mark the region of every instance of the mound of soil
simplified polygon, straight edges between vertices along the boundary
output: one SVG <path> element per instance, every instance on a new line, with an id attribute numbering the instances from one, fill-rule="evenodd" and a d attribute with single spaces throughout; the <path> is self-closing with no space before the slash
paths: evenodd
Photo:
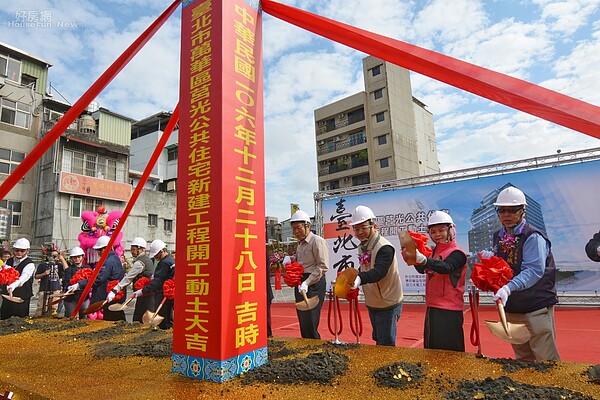
<path id="1" fill-rule="evenodd" d="M 424 378 L 424 374 L 420 363 L 414 364 L 403 362 L 400 362 L 382 367 L 376 370 L 373 375 L 378 385 L 381 386 L 393 388 L 403 388 L 409 385 L 414 385 L 419 383 Z"/>
<path id="2" fill-rule="evenodd" d="M 491 378 L 487 378 L 483 380 L 458 382 L 458 389 L 445 394 L 444 398 L 448 400 L 481 399 L 489 400 L 524 399 L 557 400 L 562 400 L 566 399 L 575 400 L 593 400 L 594 397 L 584 395 L 577 392 L 562 388 L 518 383 L 505 376 L 495 379 Z"/>
<path id="3" fill-rule="evenodd" d="M 309 355 L 305 358 L 296 358 L 278 361 L 272 361 L 268 363 L 249 371 L 244 377 L 243 384 L 251 384 L 255 382 L 290 384 L 308 383 L 312 382 L 324 385 L 329 384 L 333 384 L 335 378 L 343 374 L 348 368 L 349 357 L 336 352 L 324 351 L 325 352 L 314 353 Z"/>
<path id="4" fill-rule="evenodd" d="M 63 398 L 94 400 L 98 399 L 240 399 L 326 399 L 342 397 L 346 400 L 364 400 L 374 398 L 449 399 L 600 399 L 600 366 L 572 363 L 525 363 L 514 360 L 478 358 L 473 354 L 446 351 L 349 344 L 340 344 L 308 339 L 279 338 L 267 340 L 269 362 L 242 375 L 222 383 L 190 379 L 171 373 L 172 332 L 153 329 L 143 325 L 119 322 L 42 318 L 12 318 L 0 322 L 0 347 L 3 351 L 0 361 L 0 395 L 7 391 L 15 392 L 14 400 L 22 399 L 35 400 Z"/>
<path id="5" fill-rule="evenodd" d="M 529 369 L 541 372 L 547 371 L 556 365 L 556 362 L 551 361 L 541 362 L 531 362 L 512 359 L 502 358 L 489 358 L 489 361 L 501 365 L 504 372 L 515 372 L 524 369 Z"/>

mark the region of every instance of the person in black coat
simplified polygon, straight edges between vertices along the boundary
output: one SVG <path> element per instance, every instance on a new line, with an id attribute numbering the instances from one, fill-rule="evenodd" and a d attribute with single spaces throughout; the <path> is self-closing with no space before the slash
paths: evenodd
<path id="1" fill-rule="evenodd" d="M 119 281 L 125 276 L 125 271 L 120 258 L 113 249 L 108 249 L 107 245 L 110 239 L 108 236 L 101 236 L 93 247 L 101 254 L 105 251 L 110 251 L 98 274 L 93 284 L 90 302 L 92 304 L 106 300 L 108 282 L 115 280 Z M 124 311 L 112 311 L 108 309 L 108 303 L 103 306 L 103 320 L 110 321 L 126 320 Z M 71 286 L 75 290 L 83 288 L 87 285 L 88 280 L 82 280 Z M 118 302 L 123 303 L 128 294 L 124 293 L 124 296 Z"/>
<path id="2" fill-rule="evenodd" d="M 156 312 L 156 310 L 163 300 L 163 286 L 166 280 L 174 278 L 175 270 L 175 263 L 173 257 L 168 252 L 166 244 L 161 239 L 156 239 L 151 243 L 150 248 L 149 257 L 153 258 L 158 262 L 156 266 L 154 274 L 151 281 L 142 289 L 138 290 L 134 293 L 137 298 L 143 295 L 154 295 L 154 309 L 151 311 Z M 159 329 L 170 329 L 173 325 L 173 316 L 172 318 L 174 299 L 166 299 L 163 304 L 158 313 L 163 319 L 159 325 Z"/>

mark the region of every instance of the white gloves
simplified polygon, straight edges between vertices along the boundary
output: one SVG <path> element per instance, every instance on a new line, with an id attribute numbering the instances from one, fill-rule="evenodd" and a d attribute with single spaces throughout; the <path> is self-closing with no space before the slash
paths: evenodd
<path id="1" fill-rule="evenodd" d="M 511 293 L 511 291 L 507 285 L 503 285 L 493 296 L 493 300 L 496 301 L 500 298 L 504 307 L 505 306 L 508 298 Z"/>
<path id="2" fill-rule="evenodd" d="M 111 290 L 107 295 L 106 300 L 108 301 L 106 302 L 110 302 L 115 298 L 116 294 Z"/>
<path id="3" fill-rule="evenodd" d="M 483 258 L 488 259 L 490 259 L 493 255 L 494 257 L 494 252 L 489 250 L 482 250 L 482 251 L 478 253 L 480 260 Z"/>
<path id="4" fill-rule="evenodd" d="M 422 253 L 421 254 L 417 248 L 416 251 L 416 265 L 422 265 L 426 263 L 427 259 Z"/>
<path id="5" fill-rule="evenodd" d="M 357 276 L 354 281 L 352 288 L 353 289 L 357 289 L 361 284 L 361 280 L 360 276 Z"/>
<path id="6" fill-rule="evenodd" d="M 308 291 L 308 284 L 306 282 L 302 282 L 302 283 L 299 287 L 299 291 L 302 292 L 303 292 L 307 293 Z"/>
<path id="7" fill-rule="evenodd" d="M 77 283 L 74 284 L 68 287 L 68 290 L 71 291 L 75 291 L 79 290 L 79 284 Z"/>
<path id="8" fill-rule="evenodd" d="M 138 297 L 142 296 L 142 289 L 141 289 L 139 290 L 138 290 L 133 293 L 133 297 Z"/>
<path id="9" fill-rule="evenodd" d="M 8 292 L 11 293 L 18 287 L 20 286 L 19 283 L 18 279 L 17 281 L 16 281 L 9 285 L 7 287 Z"/>

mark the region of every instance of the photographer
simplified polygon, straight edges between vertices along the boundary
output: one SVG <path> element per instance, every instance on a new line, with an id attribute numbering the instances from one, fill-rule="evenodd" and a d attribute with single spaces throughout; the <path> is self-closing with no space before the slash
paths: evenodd
<path id="1" fill-rule="evenodd" d="M 39 317 L 47 315 L 50 311 L 50 307 L 52 308 L 51 312 L 53 316 L 58 316 L 57 309 L 59 305 L 49 305 L 53 299 L 51 296 L 60 292 L 61 288 L 61 280 L 64 274 L 64 270 L 67 266 L 66 261 L 63 256 L 58 251 L 52 247 L 45 251 L 47 261 L 38 266 L 35 275 L 35 279 L 40 279 L 37 306 L 35 316 Z"/>

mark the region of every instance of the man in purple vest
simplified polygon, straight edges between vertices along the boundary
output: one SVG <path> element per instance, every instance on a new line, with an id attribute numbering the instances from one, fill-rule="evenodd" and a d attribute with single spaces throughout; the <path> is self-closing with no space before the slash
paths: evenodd
<path id="1" fill-rule="evenodd" d="M 525 324 L 531 335 L 530 340 L 524 344 L 512 345 L 516 359 L 526 361 L 560 360 L 555 338 L 554 306 L 558 301 L 555 283 L 556 277 L 556 269 L 549 239 L 539 230 L 528 223 L 524 217 L 527 205 L 524 193 L 515 187 L 509 186 L 500 192 L 494 204 L 500 221 L 503 227 L 493 235 L 494 254 L 506 260 L 514 272 L 513 278 L 496 292 L 494 300 L 500 299 L 505 307 L 508 322 Z"/>
<path id="2" fill-rule="evenodd" d="M 13 316 L 24 317 L 29 316 L 29 312 L 30 300 L 33 295 L 33 275 L 35 271 L 35 264 L 28 256 L 30 245 L 29 239 L 21 238 L 16 240 L 13 246 L 13 257 L 9 258 L 3 267 L 16 269 L 19 273 L 19 278 L 14 282 L 8 285 L 2 285 L 1 290 L 2 294 L 12 294 L 12 296 L 25 300 L 21 303 L 14 302 L 5 299 L 0 307 L 0 319 L 4 320 Z"/>

